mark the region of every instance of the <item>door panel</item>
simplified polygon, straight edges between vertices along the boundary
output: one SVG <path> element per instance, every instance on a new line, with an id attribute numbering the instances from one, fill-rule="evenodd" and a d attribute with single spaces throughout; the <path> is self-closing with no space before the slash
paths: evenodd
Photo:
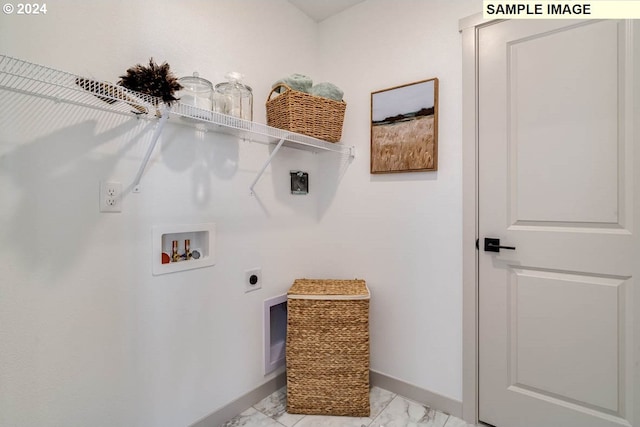
<path id="1" fill-rule="evenodd" d="M 619 328 L 621 312 L 619 305 L 619 292 L 624 280 L 612 278 L 574 274 L 551 271 L 514 269 L 511 288 L 514 293 L 511 318 L 514 322 L 511 327 L 515 341 L 509 346 L 517 348 L 511 358 L 516 374 L 511 383 L 565 400 L 576 402 L 614 412 L 618 409 L 618 349 L 624 346 L 619 341 Z"/>
<path id="2" fill-rule="evenodd" d="M 517 250 L 479 253 L 479 420 L 501 427 L 536 427 L 541 426 L 584 427 L 631 426 L 633 412 L 634 363 L 629 356 L 633 343 L 633 309 L 634 267 L 633 180 L 633 123 L 631 109 L 634 90 L 632 23 L 624 21 L 527 21 L 517 20 L 481 27 L 478 36 L 479 157 L 478 164 L 478 222 L 480 237 L 499 237 L 502 245 L 515 246 Z"/>
<path id="3" fill-rule="evenodd" d="M 514 154 L 512 177 L 516 183 L 513 187 L 516 210 L 513 215 L 515 220 L 618 223 L 618 194 L 617 155 L 619 142 L 618 133 L 618 66 L 617 53 L 618 27 L 616 21 L 607 21 L 596 25 L 584 25 L 557 30 L 509 42 L 507 46 L 508 122 L 510 128 L 510 147 Z M 586 50 L 576 46 L 590 46 Z"/>

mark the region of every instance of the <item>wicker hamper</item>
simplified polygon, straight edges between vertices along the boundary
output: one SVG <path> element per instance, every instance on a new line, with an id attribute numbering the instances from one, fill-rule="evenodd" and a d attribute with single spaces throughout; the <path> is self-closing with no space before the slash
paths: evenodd
<path id="1" fill-rule="evenodd" d="M 286 84 L 281 84 L 274 87 L 270 93 L 266 103 L 267 117 L 267 124 L 272 127 L 283 129 L 331 142 L 338 142 L 341 138 L 344 116 L 346 108 L 346 103 L 312 95 L 291 89 Z M 286 90 L 273 98 L 272 97 L 275 91 L 282 88 Z"/>
<path id="2" fill-rule="evenodd" d="M 297 279 L 289 290 L 287 306 L 288 315 L 286 347 L 287 397 L 287 412 L 298 414 L 333 415 L 368 417 L 370 413 L 369 390 L 369 291 L 364 280 L 325 280 Z"/>

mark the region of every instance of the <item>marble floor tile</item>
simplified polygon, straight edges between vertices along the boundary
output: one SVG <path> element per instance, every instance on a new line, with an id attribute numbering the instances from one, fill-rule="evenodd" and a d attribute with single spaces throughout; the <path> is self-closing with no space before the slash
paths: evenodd
<path id="1" fill-rule="evenodd" d="M 292 427 L 305 416 L 304 415 L 290 414 L 286 412 L 286 387 L 283 387 L 258 403 L 253 406 L 255 409 L 277 421 L 286 427 Z"/>
<path id="2" fill-rule="evenodd" d="M 396 395 L 396 394 L 377 387 L 372 387 L 370 391 L 370 397 L 371 413 L 370 417 L 361 419 L 349 417 L 331 417 L 325 418 L 321 417 L 311 418 L 301 424 L 296 424 L 306 415 L 292 414 L 286 413 L 286 387 L 283 387 L 266 398 L 254 405 L 253 408 L 278 422 L 286 427 L 310 425 L 344 425 L 346 426 L 355 425 L 359 427 L 363 424 L 367 425 L 386 408 Z"/>
<path id="3" fill-rule="evenodd" d="M 453 416 L 449 416 L 449 417 L 445 425 L 445 427 L 475 427 L 475 425 L 473 424 L 469 424 L 462 420 Z"/>
<path id="4" fill-rule="evenodd" d="M 404 398 L 397 395 L 374 421 L 372 427 L 384 426 L 385 427 L 443 427 L 447 421 L 448 415 Z"/>
<path id="5" fill-rule="evenodd" d="M 369 418 L 334 416 L 306 415 L 294 427 L 367 427 L 372 423 L 372 419 Z"/>
<path id="6" fill-rule="evenodd" d="M 371 388 L 370 393 L 371 413 L 370 417 L 349 417 L 287 414 L 286 409 L 286 387 L 283 387 L 244 412 L 221 426 L 222 427 L 475 427 L 455 418 L 434 410 L 426 406 L 404 398 L 386 390 L 376 387 Z"/>
<path id="7" fill-rule="evenodd" d="M 378 387 L 373 386 L 370 391 L 370 403 L 371 409 L 370 418 L 376 418 L 389 404 L 396 396 L 396 394 Z"/>
<path id="8" fill-rule="evenodd" d="M 278 422 L 253 408 L 250 408 L 231 420 L 221 425 L 221 427 L 283 427 Z"/>

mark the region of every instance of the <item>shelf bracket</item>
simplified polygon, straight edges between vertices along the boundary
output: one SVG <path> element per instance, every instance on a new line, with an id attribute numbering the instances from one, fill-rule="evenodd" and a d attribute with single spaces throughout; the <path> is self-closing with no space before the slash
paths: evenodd
<path id="1" fill-rule="evenodd" d="M 352 161 L 355 159 L 355 146 L 353 145 L 351 146 L 349 146 L 349 160 Z"/>
<path id="2" fill-rule="evenodd" d="M 142 176 L 147 165 L 150 159 L 151 155 L 162 132 L 167 120 L 169 116 L 169 110 L 166 105 L 162 107 L 160 119 L 154 131 L 151 142 L 143 159 L 132 185 L 132 192 L 137 193 L 141 191 L 139 186 Z"/>
<path id="3" fill-rule="evenodd" d="M 278 143 L 265 163 L 262 167 L 253 181 L 249 188 L 250 190 L 250 194 L 253 195 L 254 193 L 254 187 L 263 174 L 266 169 L 269 165 L 285 141 L 285 138 L 281 138 Z"/>

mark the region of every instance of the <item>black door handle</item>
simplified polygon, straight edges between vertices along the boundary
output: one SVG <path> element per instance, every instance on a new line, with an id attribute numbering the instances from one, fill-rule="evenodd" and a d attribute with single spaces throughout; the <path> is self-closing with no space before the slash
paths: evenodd
<path id="1" fill-rule="evenodd" d="M 501 246 L 500 243 L 500 239 L 496 238 L 485 238 L 484 241 L 484 249 L 485 251 L 494 252 L 500 252 L 500 249 L 503 249 L 513 250 L 517 249 L 513 246 Z"/>

